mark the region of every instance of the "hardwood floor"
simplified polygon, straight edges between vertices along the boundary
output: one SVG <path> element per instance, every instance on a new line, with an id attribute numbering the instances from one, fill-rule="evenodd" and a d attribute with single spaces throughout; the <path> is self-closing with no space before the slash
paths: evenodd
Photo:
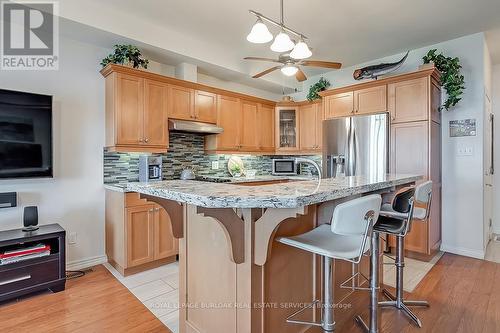
<path id="1" fill-rule="evenodd" d="M 18 302 L 13 302 L 0 305 L 0 332 L 28 332 L 32 333 L 53 332 L 163 332 L 171 333 L 168 329 L 106 269 L 102 266 L 96 266 L 93 271 L 81 278 L 71 280 L 67 282 L 65 291 L 54 294 L 46 293 L 26 298 Z"/>
<path id="2" fill-rule="evenodd" d="M 406 297 L 411 300 L 426 300 L 430 302 L 431 308 L 419 308 L 413 307 L 414 313 L 421 319 L 423 327 L 419 328 L 409 322 L 405 315 L 392 308 L 381 309 L 381 332 L 390 333 L 410 332 L 469 333 L 491 333 L 500 332 L 500 264 L 449 254 L 445 254 L 432 269 L 417 287 L 413 293 Z M 359 296 L 351 300 L 352 308 L 345 310 L 348 314 L 347 318 L 353 318 L 355 314 L 361 313 L 364 320 L 368 323 L 368 296 L 366 292 L 358 292 Z M 337 322 L 337 332 L 362 332 L 356 326 L 353 320 L 349 319 L 342 322 Z M 311 329 L 307 333 L 322 332 L 315 329 Z M 388 288 L 392 293 L 395 289 Z"/>
<path id="3" fill-rule="evenodd" d="M 0 332 L 169 332 L 169 330 L 102 266 L 97 266 L 93 272 L 80 279 L 68 281 L 66 291 L 56 294 L 44 294 L 25 299 L 20 302 L 0 305 Z M 500 331 L 500 264 L 453 255 L 446 253 L 422 281 L 408 298 L 413 299 L 428 300 L 432 308 L 414 308 L 414 312 L 419 316 L 423 324 L 423 328 L 419 329 L 408 321 L 404 315 L 393 309 L 381 309 L 381 332 L 390 333 L 410 332 L 469 333 L 492 333 Z M 366 320 L 368 313 L 368 292 L 358 292 L 356 297 L 346 302 L 352 307 L 335 311 L 346 311 L 346 320 L 337 322 L 336 332 L 362 332 L 356 326 L 351 318 L 360 313 Z M 309 333 L 322 331 L 312 328 Z"/>

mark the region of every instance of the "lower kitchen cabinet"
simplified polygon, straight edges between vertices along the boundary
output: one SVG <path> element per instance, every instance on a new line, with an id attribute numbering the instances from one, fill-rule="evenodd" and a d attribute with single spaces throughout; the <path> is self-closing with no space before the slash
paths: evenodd
<path id="1" fill-rule="evenodd" d="M 140 198 L 137 193 L 125 193 L 107 190 L 106 195 L 106 252 L 109 262 L 124 276 L 159 266 L 166 263 L 175 261 L 178 253 L 178 240 L 173 237 L 170 216 L 160 205 L 150 203 Z"/>

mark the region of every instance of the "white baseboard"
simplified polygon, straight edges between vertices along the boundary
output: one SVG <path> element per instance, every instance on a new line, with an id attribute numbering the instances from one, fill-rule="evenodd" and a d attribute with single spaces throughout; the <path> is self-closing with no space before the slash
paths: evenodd
<path id="1" fill-rule="evenodd" d="M 454 247 L 445 245 L 441 245 L 440 250 L 444 252 L 447 252 L 459 255 L 475 258 L 480 259 L 484 259 L 485 255 L 485 252 L 480 250 L 471 249 L 460 247 Z"/>
<path id="2" fill-rule="evenodd" d="M 66 263 L 66 269 L 69 270 L 79 270 L 106 263 L 108 260 L 106 255 L 102 255 L 104 256 L 99 256 L 87 258 L 82 259 Z"/>

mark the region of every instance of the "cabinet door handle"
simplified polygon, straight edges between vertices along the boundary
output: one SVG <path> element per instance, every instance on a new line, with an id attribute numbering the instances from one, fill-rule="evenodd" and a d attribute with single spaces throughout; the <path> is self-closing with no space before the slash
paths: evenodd
<path id="1" fill-rule="evenodd" d="M 145 141 L 141 138 L 140 140 L 139 138 L 139 142 L 143 143 L 141 142 Z"/>
<path id="2" fill-rule="evenodd" d="M 17 282 L 30 279 L 31 277 L 31 275 L 29 274 L 27 274 L 20 277 L 10 279 L 6 280 L 0 281 L 0 286 L 1 286 Z"/>
<path id="3" fill-rule="evenodd" d="M 144 140 L 147 144 L 149 141 L 149 139 L 147 138 Z"/>

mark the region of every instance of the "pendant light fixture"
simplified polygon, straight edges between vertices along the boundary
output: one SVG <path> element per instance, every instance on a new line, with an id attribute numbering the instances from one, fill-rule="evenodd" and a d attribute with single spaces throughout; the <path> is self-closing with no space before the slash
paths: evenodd
<path id="1" fill-rule="evenodd" d="M 295 46 L 294 42 L 290 39 L 290 36 L 283 31 L 285 30 L 282 30 L 274 39 L 274 41 L 270 47 L 271 50 L 275 52 L 281 53 L 286 52 L 292 50 Z"/>
<path id="2" fill-rule="evenodd" d="M 290 52 L 290 57 L 296 59 L 305 59 L 311 57 L 312 53 L 308 46 L 303 40 L 302 37 L 297 44 L 294 47 L 291 53 Z"/>
<path id="3" fill-rule="evenodd" d="M 266 43 L 272 40 L 273 36 L 269 31 L 267 27 L 262 21 L 263 20 L 259 17 L 258 16 L 256 23 L 255 23 L 247 37 L 247 40 L 252 43 Z"/>
<path id="4" fill-rule="evenodd" d="M 270 47 L 272 51 L 281 53 L 293 50 L 290 56 L 296 59 L 304 59 L 310 57 L 312 53 L 305 41 L 308 37 L 288 27 L 284 23 L 284 11 L 283 0 L 280 0 L 280 22 L 277 22 L 257 12 L 250 10 L 249 12 L 257 17 L 257 20 L 247 38 L 248 41 L 254 43 L 266 43 L 272 40 L 272 35 L 263 21 L 271 24 L 279 28 L 280 32 L 275 36 L 274 41 Z M 300 41 L 297 44 L 292 40 L 291 35 L 295 37 Z"/>

